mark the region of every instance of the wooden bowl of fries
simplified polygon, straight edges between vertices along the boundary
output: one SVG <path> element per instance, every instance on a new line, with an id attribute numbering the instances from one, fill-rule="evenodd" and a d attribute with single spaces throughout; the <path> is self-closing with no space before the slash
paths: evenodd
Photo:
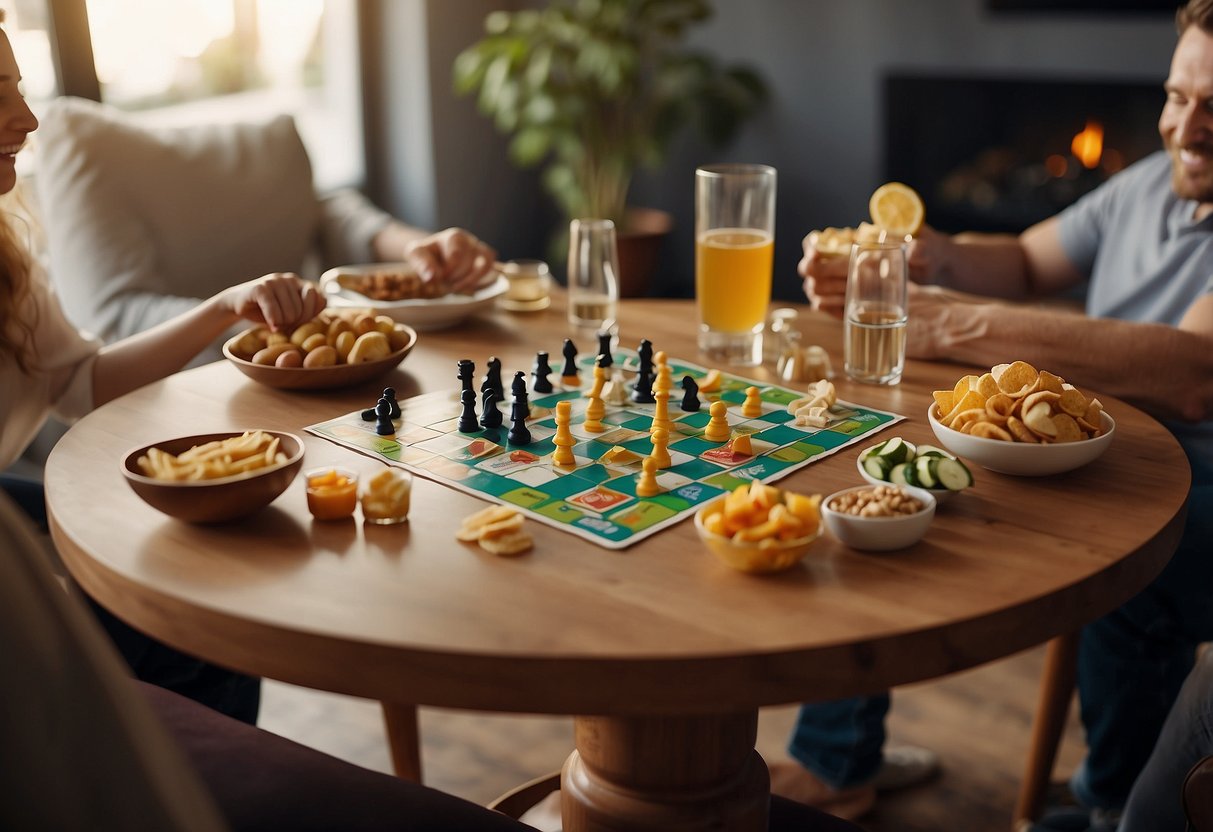
<path id="1" fill-rule="evenodd" d="M 247 517 L 265 507 L 286 490 L 300 469 L 305 448 L 299 437 L 285 432 L 255 430 L 194 435 L 156 442 L 130 451 L 122 461 L 122 473 L 133 491 L 152 507 L 170 516 L 190 523 L 219 523 Z"/>

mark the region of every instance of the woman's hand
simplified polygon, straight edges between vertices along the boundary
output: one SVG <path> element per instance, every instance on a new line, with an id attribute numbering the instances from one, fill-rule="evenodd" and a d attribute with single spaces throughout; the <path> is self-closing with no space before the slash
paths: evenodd
<path id="1" fill-rule="evenodd" d="M 495 250 L 462 228 L 449 228 L 409 242 L 405 245 L 404 256 L 418 271 L 423 279 L 440 281 L 453 292 L 467 294 L 474 292 L 484 278 L 493 268 L 496 258 Z"/>
<path id="2" fill-rule="evenodd" d="M 326 305 L 325 299 L 313 282 L 305 281 L 291 273 L 273 273 L 230 288 L 221 293 L 217 299 L 236 316 L 267 325 L 273 331 L 288 330 L 315 317 Z"/>
<path id="3" fill-rule="evenodd" d="M 813 231 L 804 238 L 802 244 L 804 254 L 798 265 L 798 272 L 804 279 L 804 291 L 814 309 L 822 311 L 839 318 L 843 316 L 847 278 L 848 257 L 820 251 L 816 246 L 821 232 Z"/>

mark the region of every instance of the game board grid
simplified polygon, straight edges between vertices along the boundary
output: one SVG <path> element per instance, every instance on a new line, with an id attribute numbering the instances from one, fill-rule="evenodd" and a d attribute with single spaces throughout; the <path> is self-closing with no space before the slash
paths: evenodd
<path id="1" fill-rule="evenodd" d="M 373 422 L 363 422 L 357 412 L 305 428 L 311 433 L 474 496 L 512 505 L 527 515 L 612 550 L 627 547 L 688 517 L 698 506 L 731 489 L 755 479 L 772 482 L 906 418 L 900 415 L 840 402 L 849 418 L 824 429 L 790 426 L 785 404 L 804 395 L 794 390 L 734 376 L 723 377 L 719 397 L 730 405 L 730 432 L 751 434 L 756 455 L 732 461 L 703 456 L 721 445 L 701 439 L 709 417 L 705 410 L 687 414 L 678 409 L 679 401 L 672 395 L 669 414 L 675 425 L 668 448 L 673 463 L 656 474 L 663 493 L 646 499 L 635 495 L 641 459 L 652 449 L 648 431 L 655 405 L 630 403 L 618 408 L 608 406 L 603 433 L 586 432 L 580 418 L 589 402 L 582 389 L 558 390 L 530 398 L 532 443 L 520 449 L 508 446 L 506 426 L 461 435 L 457 430 L 460 402 L 448 392 L 436 392 L 401 401 L 400 432 L 396 438 L 376 436 Z M 573 403 L 576 468 L 567 471 L 549 463 L 556 427 L 552 413 L 562 399 Z M 748 386 L 759 386 L 763 414 L 748 419 L 739 412 Z M 603 464 L 600 457 L 619 444 L 639 457 L 631 462 Z M 670 362 L 676 385 L 684 374 L 703 379 L 708 370 L 681 362 Z M 588 384 L 593 356 L 580 358 L 581 384 Z M 616 364 L 635 367 L 634 353 L 616 353 Z M 508 401 L 500 407 L 508 414 Z"/>

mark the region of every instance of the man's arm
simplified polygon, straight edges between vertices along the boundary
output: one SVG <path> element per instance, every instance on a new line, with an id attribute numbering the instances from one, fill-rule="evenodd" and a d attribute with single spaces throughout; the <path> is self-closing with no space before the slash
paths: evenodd
<path id="1" fill-rule="evenodd" d="M 1006 304 L 958 301 L 930 289 L 912 293 L 908 352 L 911 357 L 943 359 L 983 366 L 1018 359 L 1058 374 L 1071 383 L 1125 399 L 1157 417 L 1196 421 L 1213 418 L 1213 295 L 1204 295 L 1192 304 L 1179 326 L 1090 318 L 1081 315 Z"/>

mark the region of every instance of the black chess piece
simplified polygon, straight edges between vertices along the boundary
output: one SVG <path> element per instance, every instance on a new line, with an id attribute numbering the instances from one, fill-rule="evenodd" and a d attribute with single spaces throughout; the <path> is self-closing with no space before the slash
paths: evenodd
<path id="1" fill-rule="evenodd" d="M 598 365 L 609 369 L 613 364 L 612 344 L 613 338 L 612 332 L 608 329 L 597 334 L 599 345 L 598 354 L 600 358 Z M 605 356 L 605 361 L 601 360 Z"/>
<path id="2" fill-rule="evenodd" d="M 486 429 L 491 429 L 500 427 L 504 421 L 501 413 L 497 406 L 498 400 L 496 392 L 490 387 L 483 390 L 482 395 L 482 414 L 480 420 L 480 425 Z"/>
<path id="3" fill-rule="evenodd" d="M 387 399 L 391 406 L 391 419 L 400 419 L 402 415 L 401 409 L 398 402 L 395 388 L 389 387 L 383 389 L 382 398 Z"/>
<path id="4" fill-rule="evenodd" d="M 578 374 L 576 363 L 577 350 L 576 346 L 571 339 L 565 339 L 563 344 L 562 351 L 565 361 L 561 374 L 562 378 L 576 378 Z"/>
<path id="5" fill-rule="evenodd" d="M 548 377 L 551 372 L 549 361 L 548 352 L 541 351 L 536 353 L 536 360 L 532 374 L 533 379 L 532 389 L 537 393 L 551 393 L 554 389 L 552 384 Z"/>
<path id="6" fill-rule="evenodd" d="M 475 365 L 473 361 L 466 359 L 458 361 L 458 365 L 457 377 L 461 383 L 461 402 L 462 400 L 462 391 L 469 391 L 475 393 L 473 385 Z"/>
<path id="7" fill-rule="evenodd" d="M 691 375 L 686 375 L 682 378 L 681 383 L 684 393 L 681 404 L 681 410 L 688 412 L 699 412 L 702 406 L 698 395 L 699 386 Z"/>
<path id="8" fill-rule="evenodd" d="M 376 434 L 383 436 L 390 436 L 395 434 L 395 426 L 392 420 L 391 413 L 391 404 L 389 400 L 385 398 L 381 398 L 374 409 L 376 417 Z"/>
<path id="9" fill-rule="evenodd" d="M 504 393 L 503 384 L 501 376 L 501 363 L 500 359 L 494 356 L 489 359 L 485 376 L 480 387 L 481 394 L 487 389 L 492 389 L 498 401 L 504 400 Z"/>
<path id="10" fill-rule="evenodd" d="M 376 408 L 372 407 L 361 411 L 361 419 L 364 421 L 375 421 L 377 417 L 376 412 Z"/>
<path id="11" fill-rule="evenodd" d="M 463 409 L 458 424 L 458 431 L 465 433 L 472 433 L 480 430 L 475 408 L 476 398 L 476 393 L 469 389 L 461 392 L 461 402 Z"/>
<path id="12" fill-rule="evenodd" d="M 652 392 L 652 386 L 654 381 L 653 360 L 653 348 L 650 340 L 645 339 L 640 342 L 638 350 L 638 356 L 639 362 L 636 380 L 632 387 L 631 399 L 638 403 L 651 403 L 655 402 Z"/>
<path id="13" fill-rule="evenodd" d="M 510 414 L 511 426 L 507 434 L 507 441 L 513 445 L 526 445 L 531 443 L 531 435 L 525 423 L 529 415 L 529 404 L 525 376 L 520 370 L 515 375 L 512 384 L 513 401 Z"/>

